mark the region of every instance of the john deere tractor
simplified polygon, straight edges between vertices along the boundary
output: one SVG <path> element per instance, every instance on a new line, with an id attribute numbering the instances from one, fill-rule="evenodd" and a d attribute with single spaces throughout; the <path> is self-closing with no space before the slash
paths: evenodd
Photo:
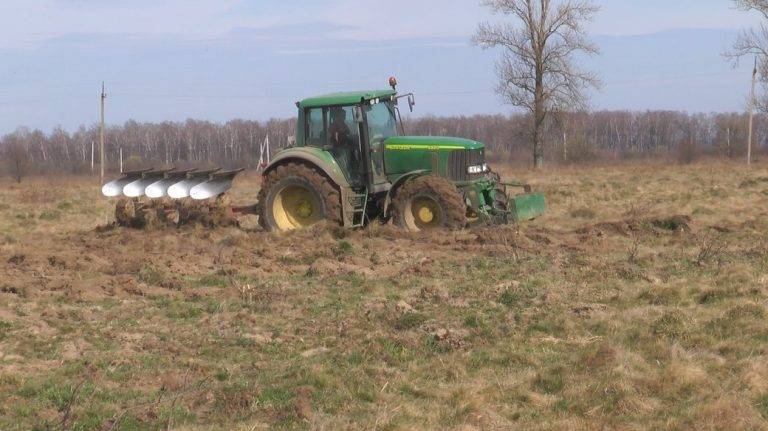
<path id="1" fill-rule="evenodd" d="M 392 221 L 404 229 L 415 231 L 437 228 L 462 228 L 471 224 L 505 224 L 535 218 L 545 212 L 545 200 L 542 194 L 532 194 L 529 186 L 514 182 L 502 182 L 498 174 L 490 170 L 485 160 L 485 149 L 482 143 L 461 138 L 405 136 L 398 103 L 404 98 L 412 112 L 415 103 L 413 94 L 397 95 L 395 78 L 390 78 L 391 89 L 330 94 L 306 99 L 297 103 L 298 115 L 295 146 L 278 153 L 264 170 L 262 186 L 256 206 L 230 209 L 227 205 L 226 194 L 239 171 L 159 169 L 145 169 L 122 173 L 123 177 L 103 185 L 102 190 L 107 197 L 124 197 L 117 204 L 116 218 L 118 223 L 127 226 L 146 226 L 155 221 L 179 225 L 198 219 L 209 220 L 205 224 L 216 225 L 215 220 L 231 218 L 233 213 L 256 213 L 262 226 L 269 231 L 288 231 L 304 228 L 323 220 L 349 228 L 361 227 L 372 221 Z M 525 192 L 511 197 L 507 193 L 508 186 L 522 187 Z"/>
<path id="2" fill-rule="evenodd" d="M 413 94 L 397 95 L 395 78 L 390 78 L 391 89 L 330 94 L 305 99 L 297 103 L 298 115 L 295 146 L 279 152 L 266 169 L 256 209 L 262 226 L 269 231 L 288 231 L 307 227 L 322 220 L 352 228 L 363 226 L 373 220 L 393 220 L 396 225 L 413 232 L 436 228 L 462 228 L 470 224 L 503 224 L 535 218 L 546 211 L 544 195 L 530 193 L 530 186 L 514 182 L 505 183 L 486 165 L 484 144 L 461 138 L 405 136 L 398 104 L 405 98 L 411 111 L 415 103 Z M 525 193 L 510 197 L 507 193 L 507 186 L 522 187 Z"/>

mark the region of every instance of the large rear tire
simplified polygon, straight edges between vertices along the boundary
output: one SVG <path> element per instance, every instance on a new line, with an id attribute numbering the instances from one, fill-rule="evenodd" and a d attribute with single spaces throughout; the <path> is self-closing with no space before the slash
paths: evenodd
<path id="1" fill-rule="evenodd" d="M 409 231 L 416 232 L 434 229 L 460 229 L 467 226 L 467 207 L 456 186 L 446 179 L 434 176 L 422 176 L 409 181 L 398 190 L 393 201 L 394 213 L 394 221 L 396 225 Z"/>
<path id="2" fill-rule="evenodd" d="M 275 232 L 285 232 L 309 227 L 322 220 L 327 220 L 333 224 L 342 225 L 342 211 L 340 195 L 335 185 L 314 169 L 302 164 L 289 163 L 273 169 L 266 177 L 258 196 L 258 203 L 259 223 L 265 230 Z"/>

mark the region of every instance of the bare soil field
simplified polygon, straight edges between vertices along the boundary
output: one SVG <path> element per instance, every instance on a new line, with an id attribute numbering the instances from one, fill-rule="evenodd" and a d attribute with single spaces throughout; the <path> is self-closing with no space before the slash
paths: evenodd
<path id="1" fill-rule="evenodd" d="M 691 166 L 632 165 L 502 173 L 528 181 L 547 195 L 551 211 L 541 219 L 520 226 L 410 235 L 385 225 L 352 232 L 322 225 L 288 235 L 264 234 L 250 218 L 240 226 L 208 230 L 198 227 L 144 231 L 110 227 L 114 202 L 100 197 L 97 181 L 88 178 L 30 179 L 17 186 L 6 179 L 0 181 L 0 430 L 151 430 L 368 429 L 372 430 L 641 429 L 768 429 L 768 167 L 709 162 Z M 232 193 L 236 204 L 254 203 L 259 177 L 251 173 L 239 179 Z"/>

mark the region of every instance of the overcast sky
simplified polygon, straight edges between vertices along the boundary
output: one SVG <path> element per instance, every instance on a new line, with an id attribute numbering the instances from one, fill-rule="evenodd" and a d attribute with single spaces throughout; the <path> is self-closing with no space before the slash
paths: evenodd
<path id="1" fill-rule="evenodd" d="M 1 0 L 0 9 L 0 103 L 0 134 L 22 124 L 49 129 L 59 123 L 68 128 L 93 123 L 92 90 L 104 78 L 114 96 L 110 121 L 121 122 L 133 117 L 149 121 L 178 120 L 188 116 L 223 121 L 232 116 L 260 119 L 290 115 L 288 98 L 326 90 L 361 88 L 386 80 L 387 62 L 375 66 L 376 54 L 429 57 L 434 54 L 436 62 L 454 56 L 457 64 L 449 69 L 430 70 L 429 63 L 416 65 L 413 60 L 391 61 L 391 70 L 411 78 L 409 90 L 443 97 L 422 98 L 422 112 L 435 114 L 505 112 L 510 110 L 492 95 L 494 52 L 476 54 L 467 41 L 480 21 L 498 19 L 473 0 Z M 715 110 L 739 109 L 742 97 L 732 94 L 675 102 L 664 87 L 646 89 L 634 100 L 626 88 L 636 71 L 621 71 L 628 59 L 621 55 L 624 40 L 631 45 L 639 43 L 635 38 L 613 39 L 604 36 L 636 36 L 681 29 L 723 30 L 710 35 L 706 50 L 677 65 L 671 64 L 668 57 L 657 61 L 649 57 L 629 59 L 649 73 L 644 80 L 679 78 L 691 73 L 691 65 L 703 68 L 713 83 L 732 82 L 719 91 L 733 93 L 743 70 L 730 71 L 719 56 L 737 30 L 759 23 L 757 16 L 735 11 L 730 0 L 600 0 L 602 10 L 589 28 L 597 40 L 610 45 L 597 64 L 612 76 L 604 77 L 608 85 L 595 99 L 596 108 Z M 482 90 L 481 101 L 467 106 L 447 99 L 449 90 L 460 93 Z M 234 88 L 251 89 L 263 99 L 247 101 L 232 102 Z M 158 103 L 149 96 L 165 92 L 198 100 L 164 100 Z M 666 49 L 671 40 L 662 38 L 656 48 L 644 43 L 643 49 Z M 487 81 L 460 86 L 459 82 L 467 76 Z M 303 66 L 309 62 L 322 63 L 322 74 Z M 447 76 L 444 81 L 429 79 L 436 71 Z M 248 74 L 246 68 L 258 68 L 260 73 Z M 713 86 L 707 82 L 699 82 L 700 88 Z M 268 102 L 262 96 L 267 93 L 274 99 Z M 274 92 L 275 85 L 283 86 L 281 92 Z"/>
<path id="2" fill-rule="evenodd" d="M 346 28 L 336 32 L 340 37 L 373 39 L 449 36 L 469 36 L 478 22 L 490 16 L 475 0 L 3 0 L 0 4 L 0 43 L 9 48 L 28 47 L 46 39 L 76 34 L 131 34 L 139 37 L 151 35 L 175 35 L 193 39 L 224 37 L 234 30 L 245 28 L 263 28 L 321 22 L 336 24 Z M 594 33 L 608 35 L 642 34 L 681 28 L 737 28 L 754 24 L 755 17 L 734 10 L 730 0 L 600 0 L 602 9 L 591 29 Z"/>

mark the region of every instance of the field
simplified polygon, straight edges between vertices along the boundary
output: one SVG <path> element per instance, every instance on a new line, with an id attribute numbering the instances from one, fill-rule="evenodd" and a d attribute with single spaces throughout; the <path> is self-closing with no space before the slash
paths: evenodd
<path id="1" fill-rule="evenodd" d="M 570 168 L 515 172 L 548 195 L 550 214 L 521 227 L 413 235 L 383 225 L 356 232 L 323 226 L 288 235 L 267 235 L 246 219 L 241 228 L 140 231 L 109 227 L 114 203 L 100 197 L 96 180 L 86 178 L 30 179 L 17 186 L 4 178 L 0 184 L 0 430 L 58 429 L 101 430 L 417 429 L 768 429 L 768 164 L 751 168 L 718 161 L 689 166 L 638 165 Z M 249 173 L 236 184 L 233 198 L 240 204 L 254 201 L 259 177 Z"/>

